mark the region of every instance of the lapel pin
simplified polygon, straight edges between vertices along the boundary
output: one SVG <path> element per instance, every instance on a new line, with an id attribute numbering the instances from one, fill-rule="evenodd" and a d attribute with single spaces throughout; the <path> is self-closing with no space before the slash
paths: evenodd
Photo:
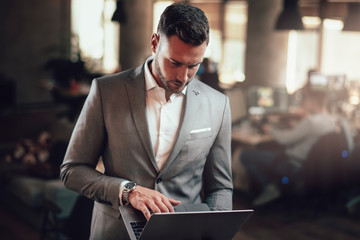
<path id="1" fill-rule="evenodd" d="M 193 90 L 193 92 L 194 92 L 196 96 L 200 94 L 200 91 L 197 91 Z"/>

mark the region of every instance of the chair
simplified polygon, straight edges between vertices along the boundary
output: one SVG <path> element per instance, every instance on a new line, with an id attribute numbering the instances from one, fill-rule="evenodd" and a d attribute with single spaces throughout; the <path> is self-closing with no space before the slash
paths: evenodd
<path id="1" fill-rule="evenodd" d="M 349 214 L 354 215 L 358 215 L 359 217 L 360 211 L 360 142 L 356 142 L 358 143 L 354 144 L 354 148 L 351 154 L 350 158 L 346 167 L 346 179 L 347 183 L 346 184 L 347 188 L 345 189 L 346 193 L 345 195 L 346 197 L 345 202 L 346 200 L 345 206 Z"/>
<path id="2" fill-rule="evenodd" d="M 41 238 L 42 240 L 49 239 L 50 234 L 55 233 L 55 239 L 59 239 L 62 237 L 60 236 L 63 226 L 63 222 L 69 219 L 79 198 L 79 194 L 71 190 L 67 189 L 59 179 L 50 180 L 45 183 L 43 187 L 44 191 L 42 198 L 43 202 L 42 203 L 44 209 L 43 218 Z"/>
<path id="3" fill-rule="evenodd" d="M 313 147 L 301 170 L 301 174 L 304 176 L 306 191 L 309 194 L 330 193 L 336 191 L 343 186 L 344 182 L 345 165 L 345 159 L 347 156 L 344 151 L 347 151 L 347 147 L 345 139 L 342 133 L 330 133 L 320 138 L 318 141 Z"/>
<path id="4" fill-rule="evenodd" d="M 347 156 L 344 151 L 347 151 L 347 144 L 343 132 L 332 132 L 320 137 L 310 151 L 308 156 L 298 172 L 293 177 L 289 179 L 289 183 L 282 185 L 283 194 L 284 198 L 290 201 L 291 208 L 295 208 L 294 204 L 297 205 L 306 203 L 306 206 L 313 205 L 316 211 L 328 206 L 327 205 L 335 200 L 336 200 L 337 194 L 346 183 L 346 164 Z"/>
<path id="5" fill-rule="evenodd" d="M 43 203 L 45 211 L 43 217 L 43 223 L 41 236 L 41 240 L 50 239 L 89 239 L 93 205 L 94 201 L 78 194 L 78 198 L 73 198 L 72 207 L 59 205 L 59 202 L 54 202 L 54 200 L 45 198 Z M 65 196 L 68 198 L 70 196 Z"/>

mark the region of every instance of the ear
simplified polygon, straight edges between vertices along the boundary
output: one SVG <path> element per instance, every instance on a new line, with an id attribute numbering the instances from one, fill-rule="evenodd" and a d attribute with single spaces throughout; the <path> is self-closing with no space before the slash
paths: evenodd
<path id="1" fill-rule="evenodd" d="M 154 54 L 155 54 L 159 44 L 159 40 L 160 36 L 157 33 L 153 33 L 151 37 L 151 48 Z"/>

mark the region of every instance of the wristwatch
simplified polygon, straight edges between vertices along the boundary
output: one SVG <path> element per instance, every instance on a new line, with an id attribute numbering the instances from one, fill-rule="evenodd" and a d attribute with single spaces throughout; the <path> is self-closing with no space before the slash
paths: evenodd
<path id="1" fill-rule="evenodd" d="M 129 196 L 130 192 L 131 192 L 136 188 L 137 184 L 134 182 L 128 181 L 130 182 L 127 182 L 124 186 L 122 199 L 123 205 L 128 205 L 129 203 Z"/>

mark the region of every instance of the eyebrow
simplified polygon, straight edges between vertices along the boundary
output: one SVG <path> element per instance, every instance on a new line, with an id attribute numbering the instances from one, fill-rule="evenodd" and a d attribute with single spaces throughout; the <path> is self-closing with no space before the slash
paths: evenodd
<path id="1" fill-rule="evenodd" d="M 184 63 L 171 58 L 169 58 L 169 60 L 178 64 L 187 65 L 187 64 Z M 202 63 L 203 62 L 196 62 L 198 63 L 188 65 L 190 67 L 196 66 Z"/>

